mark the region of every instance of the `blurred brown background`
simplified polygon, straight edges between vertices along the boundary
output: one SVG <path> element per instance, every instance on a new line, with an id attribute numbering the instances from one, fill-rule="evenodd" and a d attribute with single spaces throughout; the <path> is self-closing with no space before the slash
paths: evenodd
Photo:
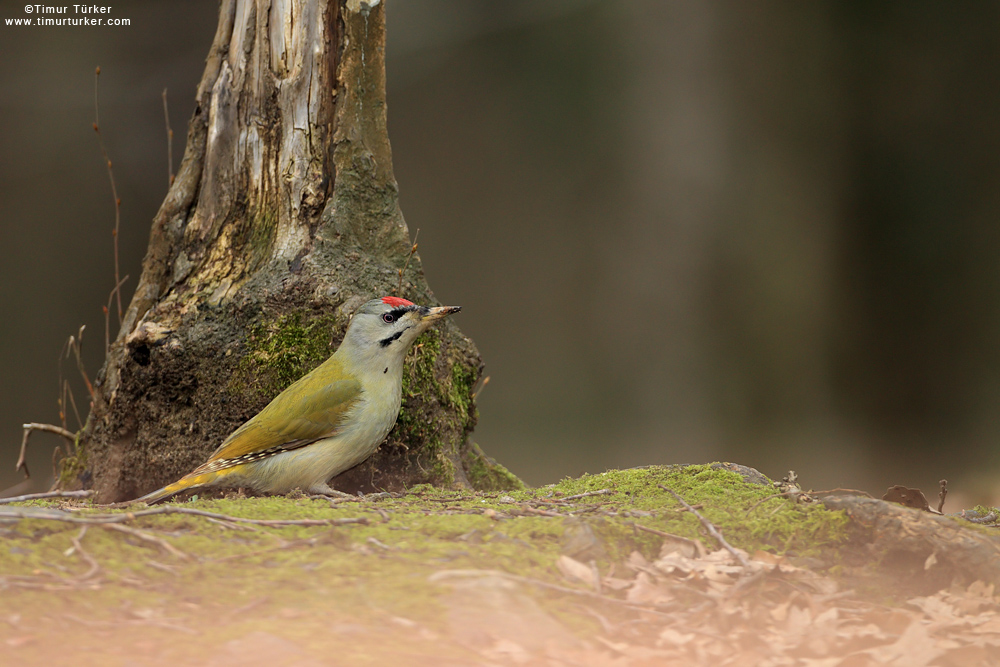
<path id="1" fill-rule="evenodd" d="M 613 467 L 728 459 L 756 467 L 774 478 L 794 468 L 806 487 L 850 486 L 880 493 L 890 484 L 918 485 L 932 496 L 942 476 L 969 500 L 996 502 L 1000 465 L 1000 114 L 1000 3 L 898 2 L 667 2 L 656 0 L 388 0 L 389 122 L 403 209 L 439 299 L 465 307 L 458 323 L 481 349 L 491 381 L 480 397 L 479 444 L 531 484 Z M 122 198 L 121 257 L 126 297 L 136 284 L 150 222 L 167 189 L 167 157 L 161 91 L 168 87 L 176 166 L 182 156 L 187 118 L 216 21 L 215 1 L 115 2 L 113 16 L 131 19 L 131 27 L 6 27 L 3 19 L 28 17 L 17 3 L 0 3 L 0 488 L 18 483 L 14 468 L 23 421 L 57 422 L 57 357 L 65 338 L 86 323 L 85 360 L 92 375 L 103 361 L 103 306 L 112 287 L 112 198 L 93 130 L 93 69 L 101 65 L 101 123 Z M 48 484 L 53 436 L 38 434 L 30 460 L 39 491 Z"/>

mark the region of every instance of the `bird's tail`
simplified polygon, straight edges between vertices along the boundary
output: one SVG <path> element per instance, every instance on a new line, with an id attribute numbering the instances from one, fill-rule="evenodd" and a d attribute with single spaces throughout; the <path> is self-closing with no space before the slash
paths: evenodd
<path id="1" fill-rule="evenodd" d="M 190 474 L 171 484 L 138 498 L 134 502 L 143 502 L 150 505 L 154 504 L 171 497 L 183 491 L 210 485 L 214 483 L 220 476 L 219 472 L 207 472 L 209 473 Z"/>

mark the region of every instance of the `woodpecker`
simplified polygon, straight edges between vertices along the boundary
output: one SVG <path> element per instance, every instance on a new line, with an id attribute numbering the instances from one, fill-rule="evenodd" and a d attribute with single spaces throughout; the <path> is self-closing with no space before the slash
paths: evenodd
<path id="1" fill-rule="evenodd" d="M 341 345 L 328 360 L 281 392 L 262 410 L 227 437 L 206 462 L 176 482 L 138 498 L 136 502 L 156 503 L 188 489 L 217 486 L 244 486 L 259 492 L 282 494 L 297 488 L 312 494 L 334 494 L 327 480 L 369 458 L 392 429 L 400 409 L 404 357 L 417 337 L 437 321 L 462 309 L 458 306 L 424 307 L 399 297 L 387 296 L 367 302 L 353 315 Z"/>

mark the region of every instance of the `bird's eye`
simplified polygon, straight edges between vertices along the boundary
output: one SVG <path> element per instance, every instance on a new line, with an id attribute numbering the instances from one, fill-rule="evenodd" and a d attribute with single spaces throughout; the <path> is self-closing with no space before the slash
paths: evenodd
<path id="1" fill-rule="evenodd" d="M 394 316 L 390 313 L 386 313 L 384 314 L 383 314 L 382 318 L 385 323 L 390 324 L 394 322 L 395 320 Z"/>

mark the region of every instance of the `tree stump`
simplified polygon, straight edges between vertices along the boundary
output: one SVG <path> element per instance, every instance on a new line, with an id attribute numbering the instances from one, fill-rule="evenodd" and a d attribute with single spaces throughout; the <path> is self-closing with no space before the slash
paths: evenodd
<path id="1" fill-rule="evenodd" d="M 320 363 L 337 348 L 353 309 L 370 298 L 395 293 L 425 305 L 435 304 L 400 209 L 386 126 L 385 73 L 385 3 L 377 0 L 222 0 L 217 30 L 197 94 L 182 165 L 153 223 L 141 278 L 95 385 L 91 412 L 76 452 L 62 463 L 62 487 L 93 486 L 102 502 L 124 501 L 168 483 L 202 463 L 224 438 L 293 381 Z M 521 483 L 484 454 L 469 438 L 477 418 L 473 392 L 484 367 L 475 345 L 450 321 L 419 339 L 406 362 L 402 409 L 394 431 L 370 460 L 334 479 L 333 486 L 349 491 L 379 488 L 396 489 L 422 482 L 445 486 L 499 488 Z"/>

